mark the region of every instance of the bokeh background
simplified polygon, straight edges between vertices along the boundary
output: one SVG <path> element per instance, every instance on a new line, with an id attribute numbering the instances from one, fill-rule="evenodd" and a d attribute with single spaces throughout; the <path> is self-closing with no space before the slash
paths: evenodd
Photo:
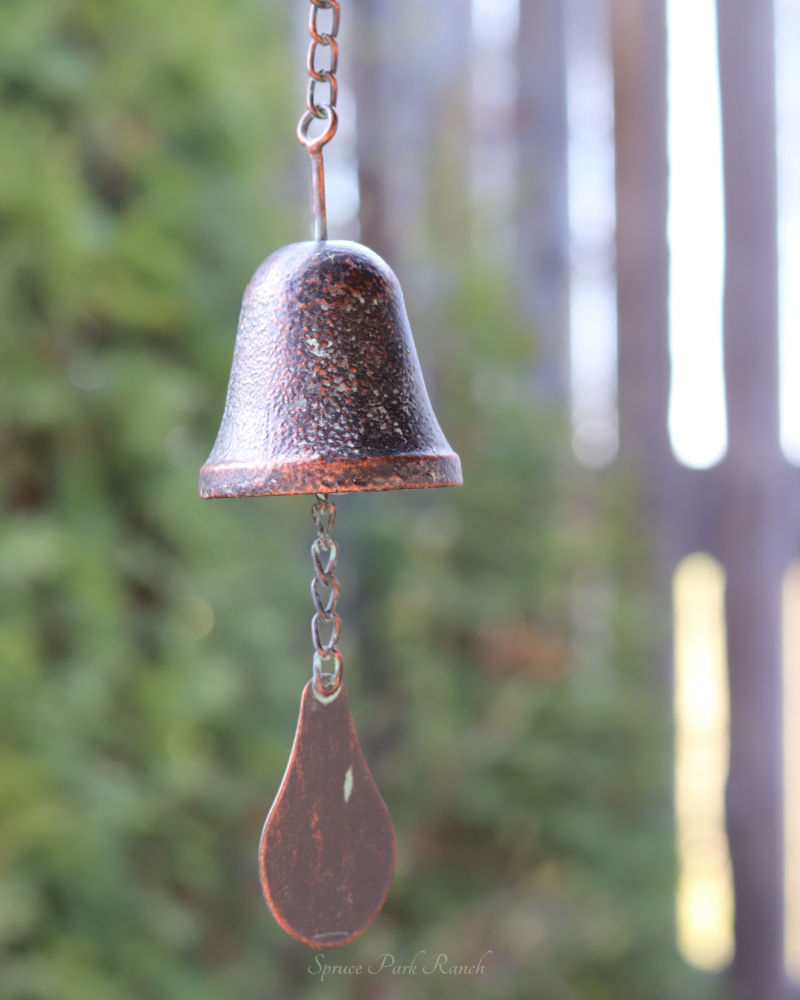
<path id="1" fill-rule="evenodd" d="M 485 975 L 313 975 L 313 954 L 281 932 L 261 900 L 256 868 L 257 840 L 291 748 L 301 688 L 310 674 L 310 498 L 199 502 L 196 482 L 221 416 L 242 289 L 265 255 L 309 234 L 307 162 L 293 135 L 303 102 L 307 4 L 244 0 L 62 0 L 48 4 L 6 0 L 0 9 L 0 493 L 0 1000 L 80 1000 L 458 997 L 613 1000 L 793 997 L 792 874 L 784 759 L 779 587 L 796 548 L 791 516 L 796 476 L 779 447 L 779 397 L 790 414 L 791 382 L 778 395 L 777 149 L 774 40 L 799 37 L 787 0 L 776 33 L 771 0 L 719 1 L 655 0 L 342 1 L 340 130 L 328 154 L 330 235 L 366 241 L 398 272 L 437 417 L 464 465 L 464 489 L 341 497 L 338 524 L 345 666 L 356 727 L 398 833 L 398 872 L 384 909 L 366 934 L 325 961 L 372 966 L 386 953 L 403 965 L 419 952 L 467 965 L 485 956 Z M 723 240 L 728 264 L 724 362 L 721 311 Z M 730 743 L 731 774 L 726 835 L 723 797 Z M 796 573 L 784 599 L 798 607 Z M 798 115 L 779 134 L 796 135 Z"/>

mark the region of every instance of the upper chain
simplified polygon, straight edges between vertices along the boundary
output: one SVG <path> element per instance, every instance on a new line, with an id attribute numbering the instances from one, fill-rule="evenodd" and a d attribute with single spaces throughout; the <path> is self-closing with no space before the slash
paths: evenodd
<path id="1" fill-rule="evenodd" d="M 336 75 L 338 67 L 339 48 L 337 39 L 340 22 L 340 5 L 338 0 L 310 0 L 309 25 L 310 43 L 308 51 L 306 67 L 309 78 L 305 111 L 298 125 L 298 138 L 311 156 L 318 155 L 322 149 L 335 135 L 338 125 L 336 108 L 338 96 L 338 85 Z M 317 138 L 311 138 L 308 131 L 315 120 L 327 120 L 327 127 Z M 318 21 L 322 10 L 332 12 L 332 21 L 328 31 L 320 31 Z M 317 59 L 320 48 L 329 49 L 329 68 L 318 68 Z M 318 85 L 328 85 L 328 100 L 321 104 L 317 97 Z"/>

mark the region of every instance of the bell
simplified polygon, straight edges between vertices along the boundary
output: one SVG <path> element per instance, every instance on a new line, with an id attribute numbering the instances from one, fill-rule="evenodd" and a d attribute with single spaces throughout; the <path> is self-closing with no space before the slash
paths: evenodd
<path id="1" fill-rule="evenodd" d="M 308 241 L 281 247 L 260 265 L 244 294 L 223 418 L 213 450 L 200 473 L 199 491 L 202 498 L 371 491 L 461 485 L 461 464 L 440 429 L 427 395 L 398 281 L 386 263 L 367 247 L 348 241 Z"/>

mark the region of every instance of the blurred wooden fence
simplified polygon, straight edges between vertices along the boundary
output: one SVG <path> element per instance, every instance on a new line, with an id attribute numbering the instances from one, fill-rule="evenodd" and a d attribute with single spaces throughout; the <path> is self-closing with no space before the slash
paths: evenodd
<path id="1" fill-rule="evenodd" d="M 669 580 L 679 559 L 695 551 L 709 552 L 719 560 L 726 573 L 726 627 L 730 701 L 730 752 L 726 810 L 735 899 L 735 953 L 730 975 L 741 997 L 774 1000 L 785 995 L 783 945 L 784 916 L 783 847 L 781 586 L 784 572 L 797 551 L 791 514 L 797 476 L 781 455 L 779 429 L 778 287 L 774 67 L 774 29 L 771 4 L 757 0 L 719 0 L 717 7 L 725 194 L 724 344 L 728 447 L 724 461 L 710 470 L 688 470 L 673 459 L 666 431 L 669 393 L 667 203 L 666 110 L 666 40 L 664 4 L 613 0 L 617 181 L 620 457 L 634 468 L 647 497 L 659 553 L 656 593 L 669 606 Z"/>
<path id="2" fill-rule="evenodd" d="M 725 192 L 725 250 L 724 335 L 728 444 L 726 459 L 710 470 L 689 470 L 674 460 L 667 425 L 670 386 L 666 0 L 605 0 L 592 4 L 592 17 L 608 17 L 614 85 L 618 344 L 619 463 L 635 475 L 653 543 L 652 597 L 664 610 L 664 633 L 653 637 L 653 653 L 671 705 L 671 595 L 674 570 L 684 555 L 708 551 L 725 567 L 730 704 L 730 768 L 727 792 L 727 824 L 735 891 L 735 956 L 728 976 L 741 1000 L 778 1000 L 789 994 L 784 975 L 781 658 L 781 582 L 789 560 L 798 555 L 794 502 L 798 476 L 782 457 L 779 439 L 777 280 L 776 145 L 772 0 L 717 0 Z M 448 218 L 431 185 L 433 163 L 466 191 L 470 136 L 469 15 L 463 0 L 410 0 L 399 7 L 384 0 L 357 0 L 360 38 L 354 83 L 358 100 L 362 239 L 398 263 L 415 243 L 408 222 L 428 215 L 456 241 L 468 231 L 463 219 Z M 566 12 L 580 6 L 579 0 L 521 0 L 517 50 L 517 112 L 502 124 L 504 141 L 516 142 L 517 182 L 514 247 L 497 249 L 518 267 L 524 307 L 540 343 L 537 389 L 568 405 L 568 290 Z"/>

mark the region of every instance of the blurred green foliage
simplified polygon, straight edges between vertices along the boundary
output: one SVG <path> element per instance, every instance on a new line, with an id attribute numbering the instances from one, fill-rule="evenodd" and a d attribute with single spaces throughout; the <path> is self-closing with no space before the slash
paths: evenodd
<path id="1" fill-rule="evenodd" d="M 701 995 L 674 954 L 671 909 L 674 878 L 668 803 L 668 729 L 645 652 L 652 613 L 636 597 L 644 556 L 624 540 L 630 511 L 595 511 L 568 459 L 563 426 L 530 400 L 531 336 L 508 309 L 514 294 L 480 261 L 462 260 L 461 280 L 417 334 L 438 330 L 439 375 L 431 380 L 441 422 L 463 459 L 466 485 L 461 491 L 343 497 L 340 517 L 346 665 L 356 722 L 398 832 L 398 872 L 385 911 L 365 935 L 327 960 L 371 964 L 385 951 L 404 963 L 421 949 L 467 964 L 488 951 L 485 977 L 330 977 L 323 986 L 307 971 L 314 955 L 280 932 L 261 901 L 255 862 L 259 831 L 288 756 L 301 688 L 309 672 L 309 499 L 199 503 L 195 483 L 221 411 L 241 291 L 261 257 L 305 231 L 305 207 L 295 204 L 294 104 L 287 97 L 285 54 L 288 28 L 281 5 L 244 0 L 71 0 L 55 5 L 8 0 L 0 10 L 0 287 L 2 491 L 5 511 L 0 544 L 0 1000 L 119 1000 L 326 995 L 647 998 Z"/>

